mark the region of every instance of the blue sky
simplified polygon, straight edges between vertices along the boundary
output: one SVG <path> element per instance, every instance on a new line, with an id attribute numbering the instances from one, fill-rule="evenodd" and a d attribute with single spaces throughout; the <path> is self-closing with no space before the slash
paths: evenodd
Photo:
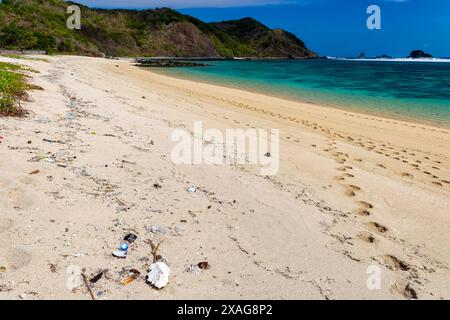
<path id="1" fill-rule="evenodd" d="M 168 6 L 206 21 L 217 21 L 240 18 L 250 16 L 259 20 L 271 28 L 282 28 L 292 32 L 305 41 L 308 46 L 322 55 L 341 56 L 354 56 L 363 51 L 370 56 L 385 54 L 396 56 L 406 56 L 413 49 L 421 49 L 431 53 L 435 56 L 443 56 L 450 57 L 450 0 L 444 0 L 208 0 L 115 0 L 78 0 L 78 2 L 97 7 L 114 8 L 150 8 Z M 381 30 L 367 30 L 366 21 L 369 16 L 366 12 L 367 7 L 373 3 L 381 7 Z"/>

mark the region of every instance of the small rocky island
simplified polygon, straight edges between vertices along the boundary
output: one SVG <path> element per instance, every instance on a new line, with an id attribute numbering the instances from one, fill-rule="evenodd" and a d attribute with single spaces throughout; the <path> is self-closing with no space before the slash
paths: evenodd
<path id="1" fill-rule="evenodd" d="M 433 58 L 433 56 L 432 55 L 421 50 L 414 50 L 410 53 L 409 58 L 417 59 L 422 58 Z"/>

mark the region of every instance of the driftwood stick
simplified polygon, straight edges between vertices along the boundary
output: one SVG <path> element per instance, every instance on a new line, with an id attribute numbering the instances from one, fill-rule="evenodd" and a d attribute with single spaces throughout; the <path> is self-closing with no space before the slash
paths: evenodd
<path id="1" fill-rule="evenodd" d="M 82 272 L 82 277 L 85 285 L 88 290 L 89 293 L 92 300 L 95 300 L 95 298 L 92 291 L 90 287 L 87 279 L 85 274 L 83 273 Z"/>

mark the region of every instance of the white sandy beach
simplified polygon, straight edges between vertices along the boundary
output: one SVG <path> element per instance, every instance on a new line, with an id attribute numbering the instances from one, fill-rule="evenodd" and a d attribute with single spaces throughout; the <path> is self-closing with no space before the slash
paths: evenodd
<path id="1" fill-rule="evenodd" d="M 31 113 L 24 119 L 0 118 L 0 247 L 0 299 L 91 299 L 85 285 L 69 290 L 67 268 L 79 267 L 89 279 L 101 270 L 108 270 L 91 288 L 96 299 L 405 299 L 415 295 L 420 299 L 450 299 L 450 130 L 280 99 L 259 94 L 164 76 L 134 67 L 129 61 L 66 56 L 48 58 L 51 62 L 18 60 L 0 57 L 0 61 L 12 61 L 40 70 L 30 81 L 45 90 L 30 92 L 31 101 L 22 105 Z M 191 130 L 195 120 L 202 120 L 206 128 L 275 128 L 280 130 L 280 171 L 276 176 L 266 177 L 259 175 L 259 168 L 251 166 L 174 165 L 170 159 L 173 129 L 180 128 Z M 152 260 L 148 239 L 163 240 L 160 252 L 171 268 L 169 285 L 157 291 L 145 282 L 146 271 Z M 130 231 L 138 236 L 126 259 L 116 259 L 111 254 Z M 381 289 L 370 290 L 367 285 L 369 266 L 380 266 Z M 212 267 L 197 274 L 186 272 L 187 266 L 207 260 Z M 121 283 L 130 268 L 140 271 L 140 278 L 127 285 Z M 197 193 L 186 192 L 188 186 L 198 186 Z M 73 121 L 68 121 L 68 111 L 73 111 Z M 47 143 L 43 138 L 61 142 Z"/>

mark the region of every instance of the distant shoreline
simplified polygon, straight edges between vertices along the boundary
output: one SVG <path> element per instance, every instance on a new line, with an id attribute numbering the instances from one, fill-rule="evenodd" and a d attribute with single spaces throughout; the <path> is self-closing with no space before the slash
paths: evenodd
<path id="1" fill-rule="evenodd" d="M 251 81 L 243 87 L 242 83 L 235 83 L 230 79 L 223 79 L 219 78 L 216 80 L 213 78 L 214 74 L 210 74 L 211 78 L 198 74 L 181 71 L 183 72 L 164 70 L 167 68 L 152 68 L 151 72 L 170 77 L 184 80 L 213 85 L 226 88 L 237 89 L 258 94 L 261 94 L 294 102 L 306 103 L 316 106 L 353 112 L 394 120 L 403 121 L 420 125 L 426 125 L 446 129 L 450 128 L 450 123 L 447 118 L 435 117 L 427 117 L 420 114 L 413 114 L 400 113 L 394 108 L 390 109 L 378 108 L 372 110 L 363 104 L 359 105 L 362 108 L 357 108 L 352 104 L 345 104 L 346 101 L 325 99 L 309 99 L 308 96 L 302 96 L 288 93 L 281 90 L 277 90 L 273 86 L 274 90 L 267 90 L 263 87 L 258 87 L 258 85 L 252 85 Z M 382 101 L 379 105 L 383 105 Z M 245 79 L 240 80 L 245 81 Z"/>

